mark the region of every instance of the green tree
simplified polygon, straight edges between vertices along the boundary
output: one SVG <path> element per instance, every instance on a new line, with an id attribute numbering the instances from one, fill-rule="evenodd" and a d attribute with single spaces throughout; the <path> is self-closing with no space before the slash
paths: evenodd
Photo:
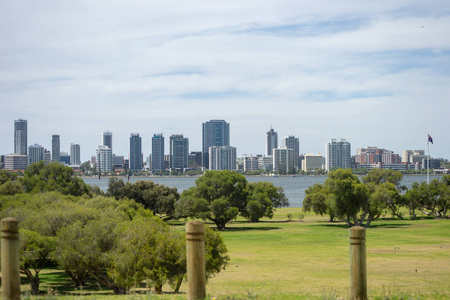
<path id="1" fill-rule="evenodd" d="M 246 209 L 243 213 L 241 214 L 252 222 L 258 222 L 260 218 L 265 217 L 272 218 L 276 208 L 289 206 L 289 201 L 284 193 L 283 188 L 274 186 L 273 183 L 267 182 L 258 182 L 254 183 L 249 183 L 248 186 L 250 194 Z"/>

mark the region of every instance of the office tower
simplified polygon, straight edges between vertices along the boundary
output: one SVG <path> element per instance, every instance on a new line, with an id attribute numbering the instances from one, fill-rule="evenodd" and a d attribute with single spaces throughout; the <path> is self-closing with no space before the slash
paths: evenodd
<path id="1" fill-rule="evenodd" d="M 108 131 L 104 131 L 102 135 L 102 145 L 107 146 L 112 150 L 112 132 Z"/>
<path id="2" fill-rule="evenodd" d="M 286 146 L 288 148 L 294 149 L 293 150 L 294 167 L 296 170 L 299 169 L 300 162 L 299 161 L 299 139 L 293 136 L 285 136 L 282 140 L 282 146 Z"/>
<path id="3" fill-rule="evenodd" d="M 282 174 L 295 173 L 294 162 L 294 150 L 285 146 L 281 146 L 276 149 L 273 149 L 273 171 L 279 174 Z"/>
<path id="4" fill-rule="evenodd" d="M 130 148 L 129 165 L 130 171 L 138 171 L 142 170 L 143 165 L 142 146 L 142 139 L 139 135 L 138 133 L 131 133 L 130 142 Z"/>
<path id="5" fill-rule="evenodd" d="M 28 165 L 39 162 L 44 160 L 44 147 L 40 145 L 36 144 L 33 145 L 28 147 Z"/>
<path id="6" fill-rule="evenodd" d="M 164 138 L 162 133 L 158 133 L 160 134 L 154 134 L 152 138 L 152 165 L 151 169 L 154 171 L 161 171 L 165 170 L 164 151 Z"/>
<path id="7" fill-rule="evenodd" d="M 70 150 L 70 165 L 81 165 L 80 154 L 80 145 L 71 143 Z"/>
<path id="8" fill-rule="evenodd" d="M 9 154 L 11 155 L 5 155 L 4 157 L 4 161 L 5 169 L 8 170 L 25 170 L 27 166 L 28 162 L 28 160 L 27 155 L 13 154 Z"/>
<path id="9" fill-rule="evenodd" d="M 97 169 L 96 167 L 97 172 L 104 173 L 111 172 L 112 170 L 112 150 L 107 146 L 103 145 L 99 145 L 97 150 L 96 151 L 96 161 Z"/>
<path id="10" fill-rule="evenodd" d="M 54 134 L 53 136 L 52 134 L 52 161 L 60 163 L 60 137 L 58 134 Z"/>
<path id="11" fill-rule="evenodd" d="M 310 153 L 306 153 L 304 157 L 302 163 L 302 170 L 304 171 L 315 170 L 324 169 L 324 157 L 320 154 L 315 155 Z"/>
<path id="12" fill-rule="evenodd" d="M 184 171 L 189 165 L 189 142 L 188 138 L 184 138 L 183 135 L 171 135 L 170 138 L 170 150 L 169 163 L 171 171 L 177 170 Z"/>
<path id="13" fill-rule="evenodd" d="M 222 120 L 211 120 L 202 124 L 202 145 L 203 165 L 202 165 L 204 169 L 209 169 L 209 148 L 213 146 L 230 146 L 230 124 Z"/>
<path id="14" fill-rule="evenodd" d="M 272 156 L 273 154 L 273 149 L 279 148 L 278 147 L 278 137 L 277 132 L 274 131 L 272 127 L 271 127 L 270 131 L 267 132 L 266 147 L 266 155 L 268 156 Z"/>
<path id="15" fill-rule="evenodd" d="M 21 119 L 14 121 L 14 153 L 21 155 L 27 155 L 27 120 Z"/>
<path id="16" fill-rule="evenodd" d="M 236 148 L 231 146 L 213 146 L 209 148 L 209 164 L 210 170 L 236 170 Z"/>
<path id="17" fill-rule="evenodd" d="M 124 165 L 125 159 L 123 155 L 122 156 L 113 154 L 112 161 L 113 164 L 113 168 L 122 169 L 124 169 Z"/>
<path id="18" fill-rule="evenodd" d="M 344 169 L 351 168 L 351 147 L 350 143 L 345 140 L 346 139 L 331 139 L 329 143 L 326 144 L 326 170 L 328 171 L 332 168 L 340 168 Z"/>
<path id="19" fill-rule="evenodd" d="M 254 171 L 259 169 L 259 158 L 261 157 L 250 155 L 244 155 L 243 160 L 243 171 Z"/>
<path id="20" fill-rule="evenodd" d="M 51 152 L 49 150 L 45 149 L 44 150 L 44 161 L 45 165 L 48 165 L 51 161 Z"/>

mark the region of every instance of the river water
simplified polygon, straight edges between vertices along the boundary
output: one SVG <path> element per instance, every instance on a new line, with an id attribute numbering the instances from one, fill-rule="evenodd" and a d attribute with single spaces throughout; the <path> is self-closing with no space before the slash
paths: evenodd
<path id="1" fill-rule="evenodd" d="M 284 192 L 290 203 L 290 207 L 301 207 L 305 196 L 305 190 L 316 183 L 324 183 L 327 177 L 325 176 L 313 176 L 283 177 L 255 176 L 245 176 L 248 182 L 268 181 L 271 182 L 276 186 L 280 186 L 284 188 Z M 195 181 L 198 177 L 156 177 L 131 177 L 129 181 L 133 183 L 139 180 L 151 180 L 158 184 L 162 184 L 171 187 L 176 187 L 179 193 L 195 185 Z M 85 177 L 83 179 L 86 184 L 99 186 L 102 191 L 106 191 L 108 187 L 109 177 L 103 177 L 99 180 L 98 177 Z M 411 176 L 404 176 L 401 184 L 410 188 L 413 182 L 426 182 L 426 176 Z M 430 175 L 430 181 L 436 178 L 441 178 L 443 175 Z M 127 177 L 120 177 L 125 181 L 127 181 Z"/>

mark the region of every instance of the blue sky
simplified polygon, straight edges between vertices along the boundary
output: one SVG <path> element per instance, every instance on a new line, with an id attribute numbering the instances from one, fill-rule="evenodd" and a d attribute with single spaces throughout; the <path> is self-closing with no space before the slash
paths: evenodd
<path id="1" fill-rule="evenodd" d="M 189 138 L 191 151 L 201 149 L 201 123 L 211 119 L 224 119 L 231 124 L 231 144 L 237 147 L 238 154 L 264 154 L 265 135 L 272 125 L 280 137 L 292 135 L 300 138 L 300 153 L 322 153 L 329 138 L 346 138 L 352 145 L 352 152 L 361 147 L 376 146 L 400 152 L 406 149 L 426 149 L 427 132 L 433 136 L 435 144 L 430 147 L 432 157 L 450 158 L 449 120 L 450 100 L 450 2 L 444 1 L 296 1 L 110 1 L 1 1 L 0 8 L 0 154 L 13 153 L 13 123 L 16 118 L 28 119 L 29 144 L 38 143 L 51 149 L 51 134 L 60 133 L 62 151 L 69 151 L 70 143 L 80 143 L 82 160 L 90 159 L 101 140 L 101 132 L 108 130 L 113 131 L 113 149 L 116 154 L 128 155 L 130 133 L 137 132 L 143 137 L 143 151 L 146 156 L 151 153 L 151 138 L 154 133 L 164 133 L 167 145 L 170 134 L 183 134 Z"/>

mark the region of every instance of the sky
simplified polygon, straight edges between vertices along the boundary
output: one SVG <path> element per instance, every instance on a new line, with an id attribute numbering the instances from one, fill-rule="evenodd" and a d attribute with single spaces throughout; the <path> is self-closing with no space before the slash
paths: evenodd
<path id="1" fill-rule="evenodd" d="M 407 149 L 427 149 L 427 133 L 433 137 L 434 144 L 430 145 L 430 156 L 450 159 L 450 4 L 448 0 L 344 1 L 251 1 L 95 1 L 0 1 L 0 155 L 14 152 L 14 119 L 28 119 L 28 145 L 38 143 L 51 150 L 51 135 L 61 135 L 61 151 L 69 152 L 71 142 L 80 144 L 82 162 L 91 158 L 101 141 L 101 133 L 107 130 L 113 132 L 113 154 L 128 156 L 130 133 L 139 133 L 142 138 L 144 156 L 151 154 L 151 137 L 156 133 L 164 133 L 167 153 L 170 134 L 182 134 L 189 139 L 191 151 L 200 151 L 202 147 L 202 123 L 212 119 L 223 119 L 230 123 L 230 144 L 236 147 L 238 156 L 245 154 L 265 154 L 266 133 L 271 127 L 278 132 L 279 145 L 283 136 L 294 135 L 300 139 L 300 153 L 324 153 L 326 143 L 332 138 L 345 138 L 351 145 L 353 154 L 361 147 L 376 146 L 400 153 Z"/>

